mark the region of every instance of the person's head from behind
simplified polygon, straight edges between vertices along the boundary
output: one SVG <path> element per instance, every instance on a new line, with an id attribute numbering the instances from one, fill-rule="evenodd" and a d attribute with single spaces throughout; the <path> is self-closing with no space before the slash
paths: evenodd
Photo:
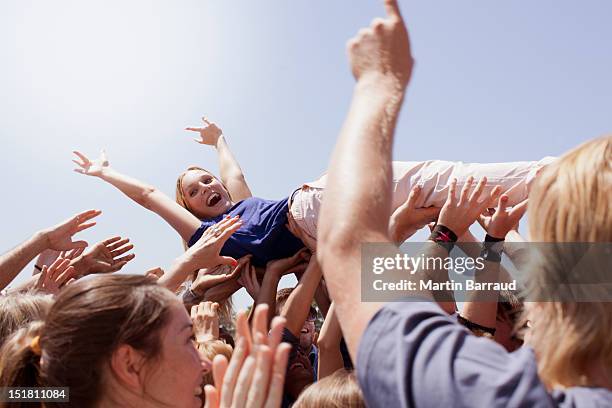
<path id="1" fill-rule="evenodd" d="M 0 347 L 10 335 L 21 327 L 27 326 L 30 322 L 44 319 L 53 302 L 52 296 L 43 294 L 18 293 L 18 294 L 0 297 Z"/>
<path id="2" fill-rule="evenodd" d="M 226 212 L 232 205 L 232 200 L 228 190 L 222 182 L 210 172 L 200 167 L 191 166 L 178 177 L 176 188 L 176 202 L 200 219 L 213 218 Z"/>
<path id="3" fill-rule="evenodd" d="M 612 188 L 612 135 L 590 141 L 572 150 L 542 171 L 530 194 L 529 211 L 529 234 L 531 242 L 561 243 L 612 242 L 612 207 L 610 203 Z M 548 386 L 612 386 L 612 302 L 576 302 L 542 301 L 537 303 L 526 303 L 527 317 L 532 324 L 526 341 L 533 346 L 537 357 L 540 376 Z M 530 298 L 536 300 L 550 299 L 546 283 L 566 281 L 571 269 L 563 266 L 565 261 L 574 262 L 572 251 L 556 251 L 553 262 L 543 262 L 542 267 L 532 270 L 527 287 Z M 603 265 L 602 273 L 609 278 L 612 272 L 607 265 Z"/>
<path id="4" fill-rule="evenodd" d="M 507 351 L 511 352 L 516 350 L 522 346 L 523 341 L 519 335 L 520 327 L 519 328 L 520 317 L 523 311 L 523 306 L 516 294 L 510 291 L 500 291 L 497 309 L 496 324 L 496 330 L 493 339 L 504 347 Z"/>
<path id="5" fill-rule="evenodd" d="M 217 355 L 221 355 L 225 357 L 230 362 L 233 351 L 233 347 L 228 344 L 222 340 L 213 340 L 197 344 L 197 348 L 202 356 L 206 361 L 213 361 Z M 206 373 L 203 380 L 203 384 L 205 385 L 209 384 L 214 385 L 212 371 Z"/>
<path id="6" fill-rule="evenodd" d="M 59 293 L 44 323 L 37 322 L 17 332 L 5 342 L 0 359 L 0 385 L 5 386 L 21 386 L 70 387 L 70 402 L 61 406 L 88 407 L 101 405 L 120 406 L 155 406 L 200 407 L 202 402 L 200 395 L 204 365 L 194 345 L 191 321 L 184 307 L 171 292 L 157 285 L 154 280 L 143 276 L 105 275 L 74 283 Z"/>
<path id="7" fill-rule="evenodd" d="M 364 408 L 365 404 L 363 399 L 363 395 L 356 378 L 354 372 L 341 369 L 326 377 L 306 388 L 293 406 L 295 408 Z"/>

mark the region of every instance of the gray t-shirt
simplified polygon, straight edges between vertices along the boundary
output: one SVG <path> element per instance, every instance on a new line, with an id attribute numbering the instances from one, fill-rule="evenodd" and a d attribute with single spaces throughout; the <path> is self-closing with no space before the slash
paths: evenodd
<path id="1" fill-rule="evenodd" d="M 357 360 L 357 374 L 368 408 L 429 407 L 612 407 L 612 391 L 602 388 L 576 387 L 549 393 L 538 377 L 534 353 L 532 349 L 525 347 L 510 353 L 493 341 L 471 335 L 469 331 L 443 312 L 434 302 L 411 302 L 389 303 L 373 317 L 362 337 Z"/>

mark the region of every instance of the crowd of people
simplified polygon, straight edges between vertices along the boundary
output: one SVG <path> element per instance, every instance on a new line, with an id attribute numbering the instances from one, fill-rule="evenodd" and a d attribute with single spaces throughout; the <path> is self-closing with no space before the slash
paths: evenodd
<path id="1" fill-rule="evenodd" d="M 421 228 L 430 228 L 430 238 L 421 245 L 421 255 L 443 259 L 458 251 L 483 260 L 484 269 L 474 275 L 479 282 L 494 283 L 508 276 L 501 257 L 520 263 L 525 260 L 509 249 L 508 242 L 612 243 L 612 136 L 600 137 L 580 145 L 560 157 L 531 162 L 468 164 L 435 160 L 424 162 L 395 162 L 391 160 L 395 126 L 414 67 L 408 33 L 396 0 L 384 0 L 387 17 L 376 19 L 347 43 L 349 62 L 356 81 L 352 102 L 325 176 L 288 193 L 283 201 L 253 197 L 239 166 L 218 126 L 203 117 L 203 126 L 186 128 L 198 135 L 197 142 L 215 147 L 219 155 L 220 177 L 201 167 L 190 167 L 178 177 L 174 200 L 154 187 L 116 171 L 104 153 L 95 161 L 76 151 L 77 173 L 102 179 L 145 208 L 156 213 L 178 233 L 186 248 L 166 270 L 128 271 L 134 248 L 128 239 L 116 235 L 93 245 L 75 239 L 77 233 L 95 226 L 100 210 L 89 210 L 37 233 L 0 257 L 0 387 L 67 387 L 69 395 L 64 401 L 27 402 L 2 395 L 1 406 L 140 407 L 504 407 L 612 407 L 612 300 L 563 301 L 549 297 L 548 282 L 564 282 L 569 272 L 564 257 L 575 256 L 560 250 L 548 267 L 533 267 L 518 290 L 501 290 L 490 284 L 487 291 L 470 293 L 465 302 L 456 302 L 453 291 L 412 290 L 400 302 L 363 301 L 363 243 L 382 243 L 380 256 L 390 257 L 402 250 L 399 245 Z M 446 280 L 449 272 L 444 266 L 422 266 L 404 275 L 407 281 Z M 243 286 L 254 301 L 249 310 L 234 312 L 230 297 Z M 10 284 L 34 259 L 33 276 L 21 284 Z M 279 289 L 280 278 L 293 273 L 297 279 L 296 287 Z M 528 238 L 520 235 L 517 224 L 528 211 Z M 479 224 L 486 236 L 481 242 L 469 230 Z M 603 275 L 610 275 L 609 264 L 603 264 Z"/>

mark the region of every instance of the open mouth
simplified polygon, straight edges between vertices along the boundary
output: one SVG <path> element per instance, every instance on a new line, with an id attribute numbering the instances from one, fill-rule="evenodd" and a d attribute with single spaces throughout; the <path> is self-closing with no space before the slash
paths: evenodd
<path id="1" fill-rule="evenodd" d="M 207 204 L 209 207 L 213 207 L 221 201 L 221 197 L 219 193 L 214 192 L 212 193 L 211 193 L 207 200 Z"/>

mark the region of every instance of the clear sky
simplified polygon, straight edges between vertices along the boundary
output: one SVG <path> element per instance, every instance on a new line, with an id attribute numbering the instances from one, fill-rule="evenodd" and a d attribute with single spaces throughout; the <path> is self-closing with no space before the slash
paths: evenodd
<path id="1" fill-rule="evenodd" d="M 353 83 L 345 55 L 345 42 L 384 10 L 379 0 L 297 0 L 173 1 L 3 0 L 0 6 L 0 136 L 2 156 L 0 178 L 3 186 L 0 251 L 8 250 L 33 232 L 87 208 L 100 208 L 99 226 L 81 235 L 92 243 L 116 234 L 131 237 L 137 257 L 124 271 L 138 273 L 155 266 L 167 267 L 182 249 L 177 235 L 161 219 L 134 204 L 108 184 L 72 172 L 71 151 L 77 149 L 94 156 L 105 147 L 112 165 L 118 170 L 148 182 L 172 196 L 177 175 L 190 163 L 217 170 L 214 150 L 194 143 L 183 127 L 198 124 L 203 113 L 222 127 L 255 195 L 272 199 L 283 198 L 302 182 L 315 178 L 324 171 L 348 106 Z M 417 63 L 397 132 L 394 158 L 401 160 L 439 159 L 486 162 L 541 159 L 545 155 L 558 155 L 581 142 L 610 131 L 612 74 L 612 3 L 605 0 L 517 0 L 509 2 L 455 0 L 400 1 L 412 38 L 413 54 Z M 237 304 L 248 304 L 245 294 L 239 294 Z"/>

